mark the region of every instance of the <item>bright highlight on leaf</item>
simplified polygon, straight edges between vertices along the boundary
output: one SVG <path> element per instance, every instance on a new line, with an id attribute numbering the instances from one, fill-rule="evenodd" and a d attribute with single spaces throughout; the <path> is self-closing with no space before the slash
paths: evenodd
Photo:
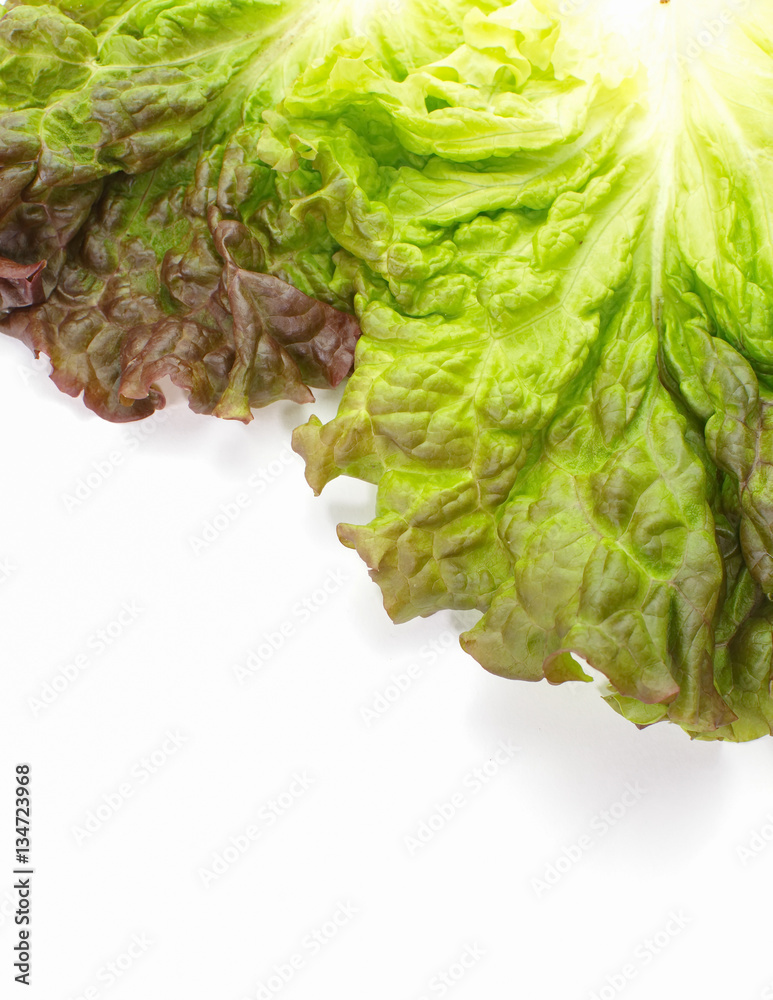
<path id="1" fill-rule="evenodd" d="M 0 19 L 0 279 L 5 329 L 52 356 L 56 382 L 110 419 L 136 419 L 163 402 L 153 380 L 167 373 L 189 390 L 194 409 L 240 419 L 274 398 L 308 399 L 308 385 L 336 384 L 355 364 L 336 418 L 324 427 L 314 417 L 294 435 L 315 491 L 343 473 L 378 485 L 377 517 L 367 526 L 341 525 L 340 537 L 364 557 L 396 622 L 445 608 L 478 609 L 483 617 L 461 642 L 486 668 L 508 677 L 555 682 L 588 679 L 575 655 L 607 675 L 609 704 L 640 726 L 670 719 L 698 738 L 750 739 L 771 733 L 773 638 L 773 12 L 764 0 L 518 0 L 511 4 L 433 0 L 351 3 L 250 0 L 13 4 Z"/>

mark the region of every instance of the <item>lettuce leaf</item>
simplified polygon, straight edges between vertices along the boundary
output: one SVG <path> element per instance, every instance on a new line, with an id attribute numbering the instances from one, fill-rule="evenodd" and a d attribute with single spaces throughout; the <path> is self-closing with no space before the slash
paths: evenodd
<path id="1" fill-rule="evenodd" d="M 29 306 L 43 300 L 45 296 L 42 279 L 42 275 L 46 262 L 42 261 L 35 264 L 25 265 L 0 257 L 0 305 L 5 310 Z"/>
<path id="2" fill-rule="evenodd" d="M 83 393 L 85 403 L 103 417 L 118 421 L 139 419 L 165 403 L 156 381 L 166 375 L 187 391 L 194 411 L 248 421 L 253 408 L 284 398 L 306 403 L 314 399 L 308 386 L 335 386 L 349 373 L 359 330 L 356 317 L 312 296 L 320 280 L 311 250 L 305 245 L 306 275 L 291 251 L 284 269 L 278 254 L 271 273 L 266 273 L 266 254 L 248 227 L 232 211 L 226 215 L 217 207 L 217 184 L 238 165 L 222 166 L 222 148 L 202 162 L 197 153 L 178 157 L 149 175 L 113 178 L 78 235 L 70 244 L 54 293 L 34 310 L 17 310 L 5 324 L 8 330 L 51 358 L 55 384 L 72 395 Z"/>
<path id="3" fill-rule="evenodd" d="M 343 473 L 378 485 L 376 517 L 369 525 L 340 525 L 339 536 L 365 559 L 395 622 L 449 608 L 482 613 L 461 643 L 485 668 L 510 678 L 588 682 L 587 664 L 607 677 L 609 705 L 640 727 L 670 719 L 696 738 L 746 740 L 770 734 L 773 723 L 773 248 L 772 244 L 773 16 L 760 1 L 734 5 L 716 33 L 700 5 L 519 0 L 509 4 L 404 0 L 397 18 L 392 6 L 251 0 L 156 0 L 88 3 L 12 5 L 0 24 L 0 256 L 5 329 L 51 355 L 58 384 L 110 419 L 136 419 L 162 403 L 154 380 L 167 373 L 189 390 L 194 409 L 240 419 L 274 398 L 309 399 L 307 385 L 336 384 L 355 362 L 337 416 L 325 426 L 313 417 L 293 437 L 315 491 Z"/>
<path id="4" fill-rule="evenodd" d="M 299 192 L 285 190 L 280 198 L 269 169 L 253 155 L 262 107 L 275 100 L 313 51 L 348 24 L 347 19 L 320 21 L 317 4 L 262 1 L 149 3 L 12 4 L 0 21 L 0 253 L 20 267 L 37 267 L 47 292 L 20 301 L 4 291 L 0 309 L 41 303 L 0 318 L 0 327 L 51 357 L 55 383 L 110 420 L 134 420 L 148 415 L 165 401 L 154 381 L 165 375 L 189 391 L 193 410 L 247 421 L 253 408 L 284 397 L 303 403 L 314 399 L 308 387 L 336 385 L 350 371 L 358 327 L 349 300 L 329 288 L 335 246 L 323 226 L 289 224 L 282 205 Z"/>
<path id="5" fill-rule="evenodd" d="M 518 2 L 486 17 L 472 9 L 465 20 L 465 43 L 450 56 L 397 79 L 367 44 L 349 41 L 301 78 L 273 117 L 263 149 L 278 170 L 321 174 L 319 191 L 295 204 L 296 215 L 321 210 L 342 249 L 340 266 L 354 283 L 363 335 L 338 417 L 323 428 L 314 418 L 294 436 L 315 490 L 343 472 L 378 484 L 377 518 L 366 526 L 342 525 L 339 536 L 366 560 L 395 621 L 448 608 L 480 610 L 484 616 L 461 642 L 488 669 L 508 677 L 555 682 L 590 679 L 577 656 L 608 676 L 611 705 L 641 726 L 667 717 L 695 736 L 744 739 L 771 733 L 773 488 L 770 401 L 773 251 L 770 239 L 773 168 L 768 136 L 773 114 L 773 16 L 739 15 L 723 42 L 689 62 L 676 35 L 671 55 L 657 56 L 675 11 L 654 9 L 642 58 L 633 46 L 590 30 L 588 16 L 558 18 L 554 4 Z"/>

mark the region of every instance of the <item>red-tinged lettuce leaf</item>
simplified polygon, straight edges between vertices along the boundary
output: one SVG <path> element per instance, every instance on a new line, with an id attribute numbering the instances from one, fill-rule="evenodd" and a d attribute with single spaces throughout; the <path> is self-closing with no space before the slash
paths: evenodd
<path id="1" fill-rule="evenodd" d="M 114 178 L 81 233 L 70 245 L 56 288 L 48 300 L 34 308 L 16 310 L 0 326 L 52 359 L 54 383 L 71 395 L 83 394 L 85 403 L 101 416 L 116 421 L 141 419 L 165 402 L 154 382 L 166 375 L 190 393 L 190 405 L 195 411 L 249 422 L 252 409 L 279 399 L 313 401 L 309 386 L 336 386 L 350 371 L 359 328 L 354 316 L 308 295 L 277 275 L 265 273 L 265 250 L 240 219 L 224 219 L 217 202 L 217 184 L 224 181 L 220 155 L 201 162 L 187 188 L 179 182 L 193 158 L 182 159 L 166 177 Z M 172 248 L 161 254 L 165 242 L 172 242 Z"/>
<path id="2" fill-rule="evenodd" d="M 43 301 L 45 297 L 45 292 L 42 273 L 46 265 L 45 260 L 29 265 L 22 264 L 0 257 L 0 312 L 30 306 Z"/>
<path id="3" fill-rule="evenodd" d="M 356 318 L 308 296 L 277 277 L 237 265 L 230 244 L 236 244 L 242 252 L 250 239 L 241 223 L 222 221 L 213 226 L 212 238 L 224 265 L 218 281 L 204 301 L 194 303 L 187 314 L 164 318 L 131 329 L 121 350 L 124 363 L 118 384 L 119 397 L 138 400 L 146 397 L 154 381 L 165 375 L 190 392 L 191 406 L 198 411 L 249 422 L 252 409 L 282 398 L 302 403 L 314 400 L 308 386 L 336 386 L 350 371 L 359 329 Z M 172 288 L 182 262 L 175 255 L 163 276 Z M 207 287 L 197 283 L 197 289 L 203 296 Z M 182 266 L 191 269 L 190 256 Z"/>
<path id="4" fill-rule="evenodd" d="M 194 410 L 247 421 L 252 409 L 278 399 L 312 401 L 309 386 L 334 386 L 350 371 L 358 326 L 351 314 L 351 295 L 331 288 L 335 244 L 324 226 L 290 220 L 283 202 L 304 191 L 278 193 L 270 171 L 254 154 L 261 113 L 315 50 L 347 22 L 339 17 L 316 23 L 319 11 L 314 3 L 249 0 L 227 5 L 210 0 L 161 6 L 150 2 L 69 6 L 14 4 L 0 16 L 0 252 L 16 263 L 16 275 L 35 270 L 34 286 L 4 285 L 2 329 L 50 356 L 56 384 L 111 421 L 142 419 L 164 402 L 154 382 L 166 375 L 189 392 Z M 44 255 L 49 263 L 41 272 L 36 262 Z"/>

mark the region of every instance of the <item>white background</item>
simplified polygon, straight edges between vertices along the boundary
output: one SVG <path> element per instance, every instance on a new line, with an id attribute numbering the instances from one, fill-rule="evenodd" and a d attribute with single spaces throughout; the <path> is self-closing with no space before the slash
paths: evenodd
<path id="1" fill-rule="evenodd" d="M 158 419 L 125 426 L 109 425 L 57 390 L 25 347 L 5 338 L 0 345 L 0 406 L 2 410 L 2 735 L 5 800 L 0 847 L 1 994 L 45 1000 L 262 1000 L 266 997 L 392 1000 L 451 996 L 455 1000 L 589 1000 L 595 998 L 773 997 L 768 900 L 773 852 L 764 836 L 773 837 L 772 740 L 741 746 L 691 742 L 678 728 L 662 725 L 641 732 L 606 707 L 592 686 L 513 683 L 487 674 L 457 647 L 452 615 L 393 626 L 360 559 L 336 539 L 336 522 L 370 520 L 374 490 L 347 478 L 338 480 L 317 500 L 304 482 L 302 461 L 289 451 L 290 429 L 314 412 L 327 420 L 336 408 L 332 393 L 308 408 L 281 404 L 260 412 L 249 426 L 193 415 L 178 395 Z M 13 766 L 20 760 L 32 766 L 32 988 L 13 983 Z M 250 501 L 207 546 L 194 545 L 224 505 L 232 512 L 241 494 Z M 262 665 L 240 681 L 234 668 L 262 652 Z"/>

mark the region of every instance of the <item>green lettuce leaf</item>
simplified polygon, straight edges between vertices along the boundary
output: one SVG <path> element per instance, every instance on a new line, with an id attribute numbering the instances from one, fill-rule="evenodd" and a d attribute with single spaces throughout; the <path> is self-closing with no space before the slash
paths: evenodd
<path id="1" fill-rule="evenodd" d="M 398 79 L 366 43 L 347 42 L 300 79 L 274 116 L 262 148 L 278 170 L 321 175 L 318 191 L 295 204 L 297 218 L 320 209 L 341 248 L 340 267 L 354 284 L 363 335 L 338 417 L 324 427 L 314 418 L 294 436 L 316 491 L 342 472 L 378 484 L 377 517 L 367 526 L 341 525 L 339 533 L 366 561 L 396 622 L 446 608 L 479 609 L 483 618 L 461 641 L 489 671 L 526 680 L 588 680 L 578 656 L 608 677 L 611 705 L 640 726 L 667 718 L 702 738 L 748 739 L 771 732 L 773 421 L 770 414 L 773 265 L 769 124 L 773 119 L 773 16 L 746 12 L 728 24 L 722 43 L 690 57 L 691 34 L 674 9 L 653 10 L 638 26 L 644 38 L 605 37 L 589 15 L 560 18 L 555 4 L 520 1 L 488 16 L 471 9 L 464 22 L 465 43 L 451 55 Z"/>

